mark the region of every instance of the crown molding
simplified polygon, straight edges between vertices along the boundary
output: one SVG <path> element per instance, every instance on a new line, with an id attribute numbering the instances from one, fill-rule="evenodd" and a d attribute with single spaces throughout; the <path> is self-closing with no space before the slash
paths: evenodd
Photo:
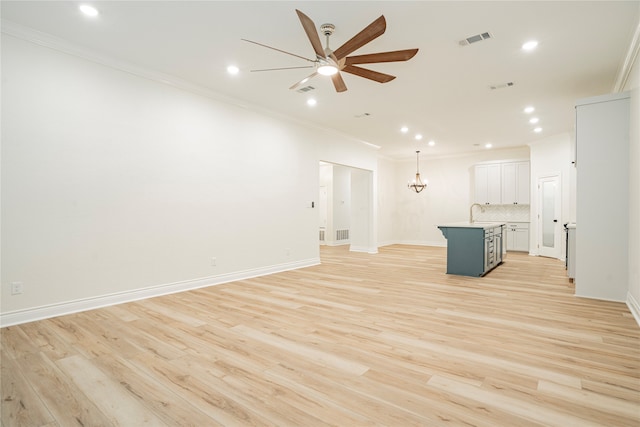
<path id="1" fill-rule="evenodd" d="M 175 76 L 161 73 L 104 55 L 77 45 L 66 40 L 7 20 L 3 19 L 0 22 L 0 32 L 47 48 L 48 48 L 81 58 L 105 66 L 156 82 L 167 85 L 243 109 L 290 122 L 353 141 L 374 150 L 379 150 L 381 147 L 372 143 L 314 123 L 283 114 L 221 94 L 203 86 L 191 83 Z"/>
<path id="2" fill-rule="evenodd" d="M 640 49 L 640 22 L 639 22 L 632 38 L 624 61 L 620 68 L 614 85 L 613 92 L 616 93 L 624 91 L 627 82 L 632 69 L 636 63 Z M 637 64 L 639 68 L 640 64 Z M 640 68 L 639 70 L 636 72 L 640 72 Z"/>
<path id="3" fill-rule="evenodd" d="M 158 72 L 107 56 L 77 45 L 66 40 L 7 20 L 1 19 L 1 29 L 2 33 L 48 48 L 55 50 L 115 69 L 134 75 L 194 93 L 203 96 L 238 106 L 242 108 L 247 108 L 247 106 L 230 97 L 228 97 L 199 85 L 194 84 L 176 77 Z"/>

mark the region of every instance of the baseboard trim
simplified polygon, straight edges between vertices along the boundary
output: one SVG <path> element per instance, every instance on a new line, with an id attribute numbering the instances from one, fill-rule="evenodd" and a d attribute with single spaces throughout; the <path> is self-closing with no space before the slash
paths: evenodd
<path id="1" fill-rule="evenodd" d="M 327 246 L 335 247 L 340 246 L 350 245 L 350 241 L 349 240 L 345 240 L 343 241 L 326 241 L 325 244 Z"/>
<path id="2" fill-rule="evenodd" d="M 437 241 L 420 241 L 402 240 L 404 241 L 399 241 L 395 244 L 406 245 L 420 246 L 441 247 L 445 247 L 447 246 L 447 242 Z"/>
<path id="3" fill-rule="evenodd" d="M 638 326 L 640 326 L 640 305 L 636 299 L 632 296 L 630 292 L 627 294 L 627 298 L 626 303 Z"/>
<path id="4" fill-rule="evenodd" d="M 351 245 L 349 249 L 352 252 L 359 252 L 363 253 L 376 254 L 378 253 L 378 249 L 377 247 L 373 247 L 357 246 Z"/>
<path id="5" fill-rule="evenodd" d="M 397 245 L 425 246 L 436 247 L 447 247 L 446 242 L 436 241 L 411 241 L 403 240 L 401 241 L 393 241 L 381 243 L 378 243 L 378 248 L 386 246 Z"/>
<path id="6" fill-rule="evenodd" d="M 623 299 L 606 298 L 598 296 L 584 295 L 583 295 L 575 293 L 574 294 L 575 297 L 588 299 L 602 301 L 606 301 L 620 303 L 625 303 L 625 300 Z M 574 285 L 575 283 L 575 278 L 574 280 Z"/>
<path id="7" fill-rule="evenodd" d="M 10 326 L 99 308 L 170 294 L 222 284 L 276 273 L 308 267 L 320 264 L 320 257 L 300 261 L 275 265 L 219 275 L 160 285 L 139 289 L 83 299 L 54 304 L 0 314 L 0 327 Z"/>

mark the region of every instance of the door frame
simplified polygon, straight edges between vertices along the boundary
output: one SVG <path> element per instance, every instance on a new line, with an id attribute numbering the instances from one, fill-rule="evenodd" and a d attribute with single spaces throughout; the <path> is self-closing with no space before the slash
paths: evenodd
<path id="1" fill-rule="evenodd" d="M 538 255 L 552 258 L 563 259 L 562 244 L 562 177 L 560 173 L 555 174 L 539 176 L 537 180 L 538 199 L 537 210 L 537 230 L 536 243 Z M 555 213 L 554 218 L 554 247 L 550 249 L 543 246 L 543 217 L 542 213 L 544 205 L 542 183 L 551 181 L 555 182 L 557 190 L 554 199 L 554 209 Z"/>
<path id="2" fill-rule="evenodd" d="M 350 251 L 374 254 L 378 253 L 377 240 L 377 234 L 375 229 L 376 219 L 376 214 L 374 202 L 374 195 L 376 191 L 374 171 L 344 164 L 321 160 L 317 165 L 325 164 L 347 168 L 350 172 L 350 210 L 349 239 Z M 327 232 L 334 233 L 336 229 L 332 219 L 333 199 L 334 195 L 332 190 L 328 187 L 326 204 L 327 208 L 327 224 L 325 235 L 325 244 L 331 246 L 331 236 L 327 237 Z M 325 209 L 320 204 L 319 209 Z M 320 213 L 317 221 L 320 222 Z"/>

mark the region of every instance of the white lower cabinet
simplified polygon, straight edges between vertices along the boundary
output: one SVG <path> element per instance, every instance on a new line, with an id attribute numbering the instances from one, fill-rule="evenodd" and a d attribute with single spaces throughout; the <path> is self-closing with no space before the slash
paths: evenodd
<path id="1" fill-rule="evenodd" d="M 506 251 L 518 251 L 529 252 L 529 223 L 521 223 L 507 223 L 506 230 Z"/>

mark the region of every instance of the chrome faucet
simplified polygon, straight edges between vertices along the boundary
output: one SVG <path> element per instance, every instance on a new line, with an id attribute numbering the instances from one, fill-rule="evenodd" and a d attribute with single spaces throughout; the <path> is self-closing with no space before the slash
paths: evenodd
<path id="1" fill-rule="evenodd" d="M 482 205 L 478 203 L 475 203 L 470 206 L 469 219 L 469 223 L 473 224 L 472 223 L 474 222 L 473 217 L 473 208 L 476 206 L 480 207 L 483 212 L 483 205 Z"/>

